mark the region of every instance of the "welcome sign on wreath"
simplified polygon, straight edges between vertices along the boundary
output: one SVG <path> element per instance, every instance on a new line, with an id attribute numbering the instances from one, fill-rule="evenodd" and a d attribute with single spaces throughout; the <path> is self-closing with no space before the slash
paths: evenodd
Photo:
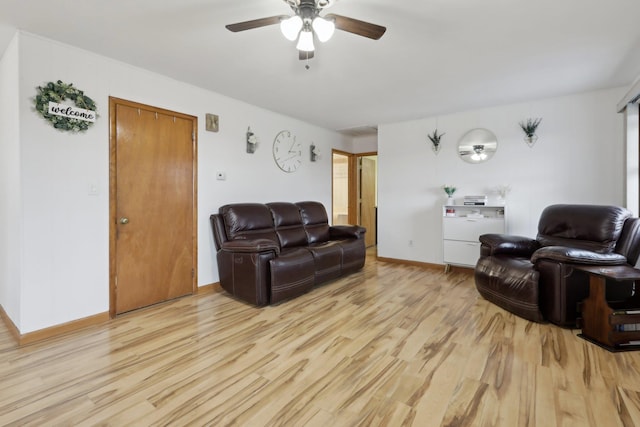
<path id="1" fill-rule="evenodd" d="M 35 98 L 35 107 L 41 116 L 52 124 L 54 128 L 64 131 L 69 131 L 73 132 L 86 131 L 95 121 L 97 117 L 95 102 L 90 98 L 84 95 L 83 91 L 73 87 L 72 83 L 64 83 L 59 80 L 56 83 L 50 82 L 43 86 L 36 87 L 38 92 Z M 72 101 L 74 105 L 69 105 L 63 102 L 67 100 Z"/>

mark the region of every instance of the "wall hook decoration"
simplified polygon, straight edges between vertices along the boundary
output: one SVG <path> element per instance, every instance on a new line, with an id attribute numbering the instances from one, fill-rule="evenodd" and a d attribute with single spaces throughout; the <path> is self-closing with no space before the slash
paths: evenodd
<path id="1" fill-rule="evenodd" d="M 251 154 L 255 153 L 255 151 L 259 142 L 259 139 L 251 130 L 249 126 L 246 135 L 246 151 Z"/>
<path id="2" fill-rule="evenodd" d="M 312 162 L 316 162 L 320 157 L 320 151 L 316 146 L 316 145 L 312 143 L 310 146 L 310 161 Z"/>
<path id="3" fill-rule="evenodd" d="M 524 140 L 530 148 L 534 145 L 538 138 L 536 134 L 536 130 L 540 123 L 543 118 L 527 118 L 526 122 L 522 121 L 518 123 L 525 134 Z"/>
<path id="4" fill-rule="evenodd" d="M 433 132 L 432 134 L 427 134 L 428 137 L 432 144 L 432 148 L 436 155 L 439 153 L 441 146 L 441 139 L 444 134 L 446 133 L 438 134 L 437 127 Z"/>

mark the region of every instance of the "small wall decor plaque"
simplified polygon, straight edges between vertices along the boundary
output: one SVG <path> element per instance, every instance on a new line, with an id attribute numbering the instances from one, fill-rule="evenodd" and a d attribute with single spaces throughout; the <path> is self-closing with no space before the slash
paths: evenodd
<path id="1" fill-rule="evenodd" d="M 78 132 L 85 131 L 96 121 L 97 115 L 97 108 L 95 103 L 92 99 L 85 95 L 83 91 L 73 87 L 73 83 L 65 83 L 59 80 L 56 82 L 48 82 L 46 85 L 37 87 L 37 94 L 35 98 L 35 109 L 42 117 L 51 123 L 53 127 L 62 131 Z M 74 105 L 69 105 L 71 100 Z"/>
<path id="2" fill-rule="evenodd" d="M 219 116 L 214 114 L 211 114 L 207 113 L 206 116 L 206 130 L 209 131 L 214 132 L 218 132 L 219 128 Z"/>

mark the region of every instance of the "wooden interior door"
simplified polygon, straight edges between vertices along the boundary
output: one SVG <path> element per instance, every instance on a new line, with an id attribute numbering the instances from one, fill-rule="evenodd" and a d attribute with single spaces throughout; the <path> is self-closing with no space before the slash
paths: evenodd
<path id="1" fill-rule="evenodd" d="M 360 157 L 360 219 L 359 224 L 367 229 L 365 236 L 365 244 L 367 248 L 375 245 L 377 240 L 376 237 L 377 230 L 376 229 L 376 161 L 371 158 L 365 157 Z"/>
<path id="2" fill-rule="evenodd" d="M 114 315 L 192 293 L 196 285 L 195 263 L 196 231 L 196 188 L 195 171 L 197 118 L 144 105 L 110 98 L 111 127 L 111 260 L 111 314 Z"/>

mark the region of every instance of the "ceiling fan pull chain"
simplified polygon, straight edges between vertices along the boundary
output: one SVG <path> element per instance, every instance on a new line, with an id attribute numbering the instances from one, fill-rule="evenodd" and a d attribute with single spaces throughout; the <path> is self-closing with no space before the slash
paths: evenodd
<path id="1" fill-rule="evenodd" d="M 309 52 L 305 52 L 305 58 L 306 56 L 305 60 L 306 59 L 305 69 L 308 70 L 310 69 L 309 60 Z"/>

